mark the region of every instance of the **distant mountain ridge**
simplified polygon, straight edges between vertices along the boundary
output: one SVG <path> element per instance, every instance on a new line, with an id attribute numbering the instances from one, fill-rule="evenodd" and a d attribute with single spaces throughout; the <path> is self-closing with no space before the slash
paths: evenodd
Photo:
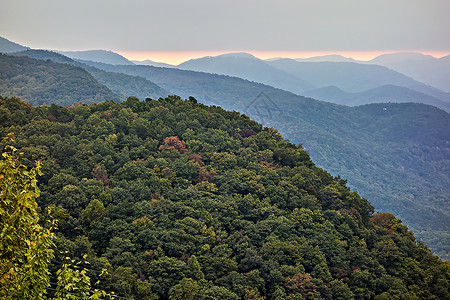
<path id="1" fill-rule="evenodd" d="M 86 51 L 57 51 L 57 52 L 73 59 L 84 60 L 90 60 L 90 61 L 106 63 L 116 65 L 133 65 L 135 64 L 124 57 L 116 53 L 111 51 L 101 50 L 88 50 Z"/>
<path id="2" fill-rule="evenodd" d="M 368 61 L 357 60 L 339 55 L 328 55 L 305 58 L 294 59 L 300 62 L 354 62 L 362 64 L 373 64 L 383 66 L 391 69 L 445 92 L 450 92 L 450 55 L 439 58 L 415 52 L 398 52 L 394 53 L 382 54 Z M 273 61 L 278 59 L 270 59 L 269 61 Z"/>
<path id="3" fill-rule="evenodd" d="M 306 92 L 304 95 L 319 100 L 350 106 L 355 106 L 373 103 L 384 103 L 388 102 L 399 103 L 422 103 L 438 107 L 450 113 L 450 102 L 446 102 L 435 98 L 426 94 L 415 91 L 408 88 L 391 85 L 382 86 L 357 93 L 347 93 L 337 87 L 333 86 L 326 87 L 319 89 Z"/>
<path id="4" fill-rule="evenodd" d="M 290 73 L 302 78 L 308 78 L 308 81 L 319 87 L 336 86 L 347 92 L 359 92 L 385 85 L 395 85 L 404 87 L 424 93 L 434 97 L 440 100 L 450 102 L 450 99 L 446 93 L 440 90 L 408 77 L 398 72 L 379 65 L 339 62 L 300 62 L 290 59 L 282 59 L 268 62 L 272 66 Z"/>
<path id="5" fill-rule="evenodd" d="M 175 68 L 176 66 L 165 63 L 157 62 L 147 59 L 142 61 L 134 60 L 132 60 L 130 61 L 137 65 L 147 65 L 151 66 L 160 67 Z"/>
<path id="6" fill-rule="evenodd" d="M 233 76 L 272 86 L 301 95 L 305 95 L 325 101 L 352 106 L 370 103 L 391 102 L 413 102 L 434 105 L 449 112 L 450 98 L 448 94 L 426 85 L 397 72 L 382 66 L 367 64 L 361 64 L 352 59 L 334 55 L 305 59 L 302 63 L 296 60 L 286 59 L 263 61 L 247 53 L 230 53 L 223 55 L 189 60 L 176 67 L 181 69 Z M 335 94 L 329 90 L 327 86 L 336 86 L 346 95 Z M 351 62 L 336 62 L 336 60 L 353 61 Z"/>
<path id="7" fill-rule="evenodd" d="M 359 62 L 353 58 L 341 56 L 343 55 L 331 54 L 333 55 L 328 55 L 318 56 L 307 58 L 299 58 L 295 59 L 296 61 L 301 62 Z"/>
<path id="8" fill-rule="evenodd" d="M 10 54 L 8 55 L 14 56 L 18 56 L 22 57 L 25 56 L 31 58 L 43 60 L 50 60 L 57 63 L 69 64 L 78 66 L 79 64 L 74 60 L 68 57 L 57 52 L 48 50 L 43 50 L 29 49 L 27 50 L 18 52 Z"/>
<path id="9" fill-rule="evenodd" d="M 418 53 L 395 53 L 391 54 L 385 54 L 377 57 L 370 61 L 371 63 L 385 66 L 404 74 L 419 81 L 423 82 L 446 92 L 450 92 L 450 55 L 438 58 L 429 55 L 425 55 Z"/>
<path id="10" fill-rule="evenodd" d="M 193 59 L 185 62 L 177 66 L 178 69 L 197 71 L 237 77 L 252 81 L 269 85 L 299 94 L 316 87 L 308 81 L 286 72 L 272 67 L 267 63 L 247 53 L 231 53 L 212 57 L 205 57 L 197 59 Z"/>

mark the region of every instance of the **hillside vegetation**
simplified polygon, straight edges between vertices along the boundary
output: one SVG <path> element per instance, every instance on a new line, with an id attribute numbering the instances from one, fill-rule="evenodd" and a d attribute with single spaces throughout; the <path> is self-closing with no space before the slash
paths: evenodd
<path id="1" fill-rule="evenodd" d="M 25 51 L 19 52 L 10 55 L 19 56 L 23 56 L 43 60 L 50 60 L 54 62 L 69 64 L 82 68 L 91 74 L 100 84 L 104 85 L 114 92 L 122 96 L 120 100 L 125 100 L 127 96 L 133 95 L 133 96 L 144 99 L 148 97 L 154 98 L 156 99 L 160 97 L 166 97 L 169 93 L 154 83 L 140 76 L 132 76 L 121 73 L 107 72 L 85 64 L 80 61 L 76 61 L 61 54 L 50 51 L 42 50 L 29 50 Z"/>
<path id="2" fill-rule="evenodd" d="M 14 42 L 8 40 L 8 39 L 1 37 L 0 38 L 0 53 L 10 53 L 14 52 L 23 51 L 29 49 L 28 47 L 25 47 Z"/>
<path id="3" fill-rule="evenodd" d="M 448 227 L 450 216 L 445 204 L 449 203 L 450 187 L 450 163 L 448 145 L 450 138 L 450 115 L 441 110 L 428 105 L 408 103 L 402 104 L 388 103 L 357 107 L 348 107 L 306 98 L 268 86 L 232 77 L 197 72 L 147 66 L 115 66 L 96 63 L 96 67 L 109 71 L 144 77 L 167 90 L 186 98 L 190 96 L 201 99 L 202 103 L 218 105 L 226 109 L 242 112 L 265 125 L 275 127 L 294 144 L 302 143 L 308 151 L 316 164 L 326 169 L 335 176 L 340 175 L 347 179 L 351 188 L 356 189 L 380 211 L 389 211 L 394 213 L 419 234 L 434 251 L 444 258 L 449 259 L 450 243 Z M 261 92 L 265 95 L 266 99 L 254 101 Z"/>
<path id="4" fill-rule="evenodd" d="M 165 99 L 140 101 L 132 97 L 123 103 L 107 102 L 68 108 L 56 106 L 33 107 L 15 98 L 0 99 L 0 135 L 15 132 L 14 144 L 29 160 L 41 160 L 43 174 L 39 179 L 41 194 L 38 201 L 41 208 L 52 207 L 53 216 L 59 220 L 56 243 L 59 250 L 68 251 L 57 255 L 54 264 L 68 256 L 77 259 L 85 254 L 92 277 L 103 268 L 107 268 L 112 276 L 100 287 L 122 296 L 142 299 L 447 299 L 450 291 L 450 265 L 433 256 L 423 243 L 417 242 L 411 231 L 390 213 L 373 213 L 373 205 L 347 187 L 345 180 L 333 176 L 314 165 L 306 151 L 284 139 L 276 130 L 264 127 L 241 114 L 199 104 L 196 99 L 183 100 L 175 95 Z M 380 113 L 368 106 L 360 109 L 372 114 Z"/>
<path id="5" fill-rule="evenodd" d="M 119 100 L 122 98 L 113 92 L 105 86 L 97 82 L 94 77 L 83 69 L 79 67 L 63 63 L 57 63 L 50 60 L 46 61 L 25 57 L 17 57 L 4 55 L 0 54 L 0 95 L 5 96 L 18 96 L 30 103 L 34 105 L 50 104 L 67 105 L 71 105 L 75 102 L 93 103 L 108 100 Z"/>

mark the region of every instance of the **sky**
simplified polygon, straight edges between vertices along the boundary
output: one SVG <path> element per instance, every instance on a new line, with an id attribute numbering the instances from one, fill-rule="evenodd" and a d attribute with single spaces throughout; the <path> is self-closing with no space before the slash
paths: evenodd
<path id="1" fill-rule="evenodd" d="M 439 56 L 450 55 L 450 0 L 226 0 L 79 0 L 75 1 L 61 0 L 0 0 L 0 36 L 23 45 L 38 49 L 71 50 L 85 50 L 98 49 L 111 50 L 122 54 L 131 59 L 148 59 L 173 63 L 183 57 L 196 57 L 232 52 L 249 52 L 261 58 L 278 57 L 306 57 L 321 54 L 338 53 L 358 59 L 367 59 L 386 52 L 413 51 Z"/>

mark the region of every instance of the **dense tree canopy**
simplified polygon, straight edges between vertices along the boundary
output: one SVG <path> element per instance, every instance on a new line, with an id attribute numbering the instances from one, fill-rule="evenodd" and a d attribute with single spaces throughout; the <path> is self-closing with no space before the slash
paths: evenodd
<path id="1" fill-rule="evenodd" d="M 450 161 L 447 148 L 450 137 L 450 115 L 433 106 L 416 103 L 377 103 L 355 107 L 349 107 L 310 99 L 268 86 L 234 77 L 182 70 L 174 68 L 161 68 L 149 66 L 126 66 L 112 65 L 93 62 L 85 62 L 105 71 L 144 77 L 172 93 L 185 97 L 193 96 L 200 99 L 202 103 L 218 105 L 227 109 L 243 112 L 266 126 L 276 128 L 293 143 L 302 143 L 309 152 L 315 163 L 335 176 L 341 175 L 348 179 L 349 186 L 356 189 L 378 209 L 391 212 L 398 216 L 442 258 L 450 260 L 450 216 L 448 207 L 450 191 Z M 261 91 L 267 96 L 265 100 L 260 98 Z M 383 101 L 393 101 L 385 97 Z M 348 82 L 354 84 L 354 79 Z"/>
<path id="2" fill-rule="evenodd" d="M 160 100 L 130 98 L 122 103 L 109 102 L 71 107 L 47 106 L 33 107 L 15 98 L 0 99 L 0 134 L 14 133 L 16 138 L 13 145 L 32 160 L 41 160 L 43 174 L 39 178 L 41 193 L 38 202 L 41 208 L 51 207 L 54 215 L 59 221 L 55 244 L 75 259 L 87 255 L 89 273 L 94 275 L 105 267 L 112 275 L 101 287 L 127 297 L 140 299 L 445 299 L 449 295 L 450 266 L 436 257 L 397 219 L 390 213 L 373 213 L 373 208 L 368 201 L 349 189 L 345 180 L 331 175 L 314 165 L 306 151 L 288 142 L 274 128 L 265 128 L 241 114 L 199 104 L 194 98 L 183 100 L 175 95 Z M 57 261 L 62 261 L 61 254 L 55 253 Z"/>

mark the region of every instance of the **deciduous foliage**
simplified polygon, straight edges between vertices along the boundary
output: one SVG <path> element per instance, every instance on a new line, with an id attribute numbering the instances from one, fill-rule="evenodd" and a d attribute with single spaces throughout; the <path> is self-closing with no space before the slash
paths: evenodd
<path id="1" fill-rule="evenodd" d="M 48 299 L 48 289 L 50 285 L 51 273 L 49 269 L 49 263 L 54 257 L 54 233 L 55 221 L 51 221 L 43 226 L 39 222 L 38 206 L 36 200 L 40 193 L 36 177 L 42 175 L 40 163 L 36 162 L 35 166 L 29 170 L 22 162 L 17 153 L 17 149 L 12 146 L 6 146 L 0 161 L 0 299 Z M 57 287 L 54 299 L 97 299 L 101 296 L 106 296 L 105 292 L 100 290 L 92 291 L 90 279 L 86 274 L 86 269 L 75 270 L 66 263 L 57 272 Z M 14 135 L 10 134 L 4 139 L 11 143 Z"/>
<path id="2" fill-rule="evenodd" d="M 52 235 L 49 228 L 44 228 L 38 223 L 39 219 L 38 208 L 35 198 L 39 196 L 36 177 L 41 172 L 39 163 L 29 171 L 20 161 L 16 154 L 16 149 L 10 145 L 5 150 L 0 161 L 0 268 L 0 299 L 44 299 L 46 288 L 49 284 L 48 262 L 54 257 L 51 247 L 53 243 L 51 239 Z"/>
<path id="3" fill-rule="evenodd" d="M 94 274 L 104 268 L 109 270 L 111 278 L 94 287 L 116 292 L 125 297 L 144 299 L 175 299 L 190 298 L 203 299 L 391 299 L 400 298 L 445 299 L 449 293 L 450 268 L 448 263 L 437 259 L 393 214 L 383 213 L 373 214 L 373 208 L 368 201 L 349 189 L 340 177 L 334 177 L 314 165 L 305 150 L 288 142 L 274 129 L 266 128 L 237 113 L 171 96 L 165 99 L 140 101 L 133 97 L 121 104 L 110 102 L 67 108 L 54 108 L 60 113 L 49 119 L 49 107 L 29 107 L 17 99 L 2 99 L 0 108 L 5 115 L 22 116 L 0 127 L 0 135 L 14 130 L 16 137 L 14 147 L 27 150 L 24 155 L 41 157 L 43 174 L 38 178 L 42 193 L 38 200 L 41 208 L 51 207 L 64 223 L 57 231 L 55 243 L 75 259 L 81 259 L 84 253 Z"/>

